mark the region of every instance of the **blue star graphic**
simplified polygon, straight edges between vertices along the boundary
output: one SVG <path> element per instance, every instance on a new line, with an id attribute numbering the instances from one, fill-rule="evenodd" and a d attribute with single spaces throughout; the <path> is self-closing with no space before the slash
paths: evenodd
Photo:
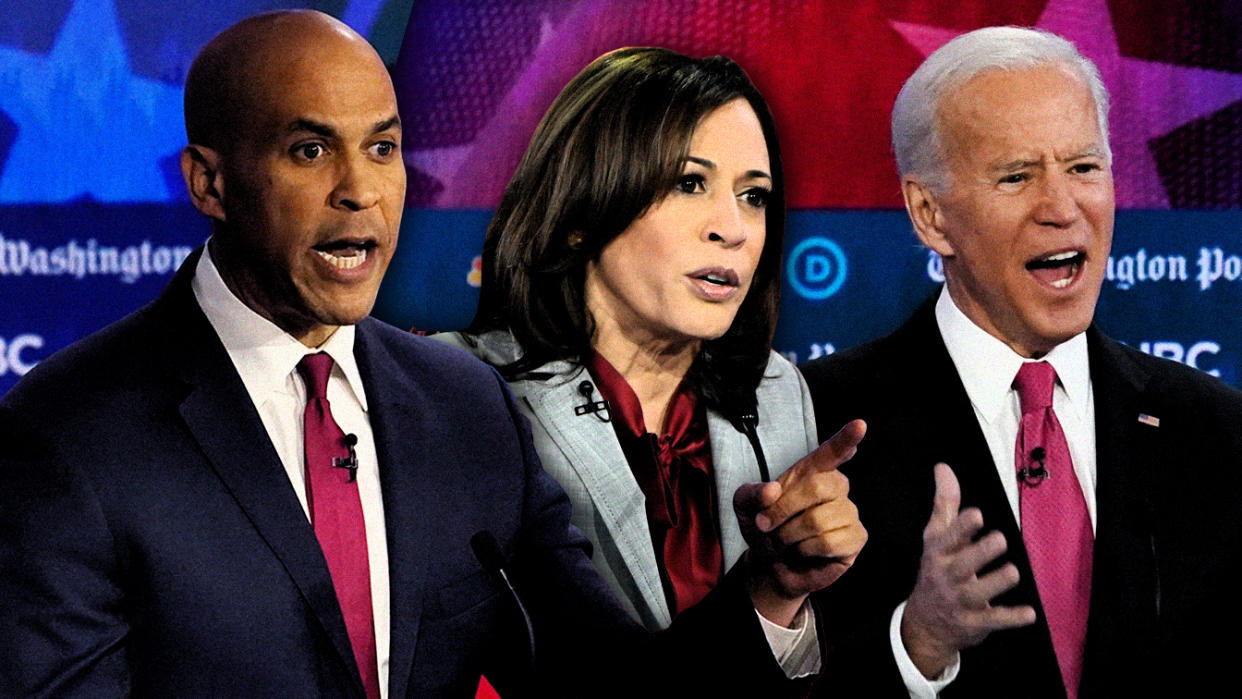
<path id="1" fill-rule="evenodd" d="M 16 135 L 0 176 L 0 203 L 61 202 L 87 196 L 103 202 L 164 201 L 176 198 L 160 163 L 176 153 L 185 142 L 180 87 L 133 75 L 112 0 L 78 0 L 71 10 L 48 56 L 40 56 L 0 46 L 0 110 L 8 114 L 16 126 Z"/>

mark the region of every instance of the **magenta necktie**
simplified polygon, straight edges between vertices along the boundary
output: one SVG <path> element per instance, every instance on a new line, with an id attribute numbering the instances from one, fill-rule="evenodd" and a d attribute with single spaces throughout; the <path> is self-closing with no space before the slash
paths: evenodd
<path id="1" fill-rule="evenodd" d="M 305 451 L 307 480 L 306 490 L 312 525 L 326 560 L 356 661 L 368 699 L 380 698 L 367 546 L 362 508 L 355 477 L 356 463 L 345 435 L 332 417 L 325 390 L 334 361 L 327 353 L 305 355 L 296 367 L 306 385 L 308 398 L 304 414 Z"/>
<path id="2" fill-rule="evenodd" d="M 1022 365 L 1013 384 L 1019 395 L 1022 415 L 1017 438 L 1015 462 L 1018 473 L 1022 535 L 1049 628 L 1061 675 L 1070 699 L 1076 699 L 1082 669 L 1092 577 L 1093 534 L 1084 496 L 1074 470 L 1065 435 L 1052 407 L 1052 395 L 1057 372 L 1048 362 L 1029 362 Z"/>

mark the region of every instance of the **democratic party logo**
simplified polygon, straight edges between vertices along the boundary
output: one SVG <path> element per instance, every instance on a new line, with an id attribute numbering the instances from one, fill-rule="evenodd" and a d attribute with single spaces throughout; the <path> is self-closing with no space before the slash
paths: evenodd
<path id="1" fill-rule="evenodd" d="M 793 250 L 787 262 L 787 274 L 790 285 L 801 296 L 809 300 L 819 301 L 829 298 L 839 290 L 846 280 L 848 267 L 846 256 L 840 246 L 831 239 L 815 236 L 801 241 Z"/>

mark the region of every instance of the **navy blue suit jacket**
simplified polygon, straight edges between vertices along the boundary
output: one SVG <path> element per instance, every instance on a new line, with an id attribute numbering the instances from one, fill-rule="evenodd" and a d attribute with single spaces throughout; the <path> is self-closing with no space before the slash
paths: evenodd
<path id="1" fill-rule="evenodd" d="M 249 397 L 219 340 L 195 302 L 189 284 L 195 254 L 157 301 L 38 365 L 0 403 L 0 695 L 141 696 L 363 696 L 341 615 L 318 543 Z M 751 685 L 761 692 L 799 691 L 773 661 L 738 575 L 666 633 L 653 639 L 634 625 L 591 567 L 585 539 L 569 525 L 569 505 L 561 489 L 541 470 L 525 423 L 498 374 L 466 354 L 368 319 L 357 326 L 355 351 L 366 392 L 379 460 L 390 569 L 391 607 L 390 696 L 471 696 L 481 671 L 508 695 L 620 694 L 645 681 L 672 692 Z M 470 551 L 470 537 L 481 530 L 493 532 L 534 621 L 538 650 L 538 679 L 530 678 L 526 631 L 514 603 Z"/>
<path id="2" fill-rule="evenodd" d="M 1242 500 L 1238 489 L 1242 458 L 1242 394 L 1193 369 L 1144 354 L 1113 341 L 1092 327 L 1087 336 L 1095 405 L 1097 452 L 1097 521 L 1090 616 L 1080 697 L 1150 696 L 1166 688 L 1171 696 L 1191 696 L 1234 672 L 1242 599 L 1235 590 L 1242 575 Z M 889 648 L 888 628 L 893 609 L 909 595 L 915 583 L 934 491 L 932 466 L 940 460 L 952 466 L 961 486 L 962 507 L 980 507 L 987 530 L 1001 530 L 1008 542 L 1007 560 L 1017 565 L 1022 581 L 997 603 L 1034 606 L 1039 616 L 1034 626 L 992 633 L 979 645 L 962 652 L 962 672 L 942 697 L 1065 697 L 1023 540 L 972 407 L 936 326 L 933 298 L 892 335 L 802 366 L 813 397 L 820 437 L 825 439 L 851 418 L 865 418 L 869 430 L 854 459 L 843 467 L 870 539 L 853 567 L 819 600 L 835 631 L 824 677 L 847 677 L 846 683 L 825 683 L 824 697 L 907 697 Z M 1158 428 L 1138 420 L 1142 413 L 1160 419 Z"/>

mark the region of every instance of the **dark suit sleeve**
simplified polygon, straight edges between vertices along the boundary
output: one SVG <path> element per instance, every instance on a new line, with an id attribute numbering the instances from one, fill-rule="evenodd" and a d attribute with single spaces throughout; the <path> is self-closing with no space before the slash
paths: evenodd
<path id="1" fill-rule="evenodd" d="M 632 621 L 592 566 L 589 557 L 590 543 L 569 524 L 570 505 L 562 489 L 541 468 L 530 437 L 528 424 L 504 389 L 514 427 L 519 431 L 526 482 L 522 530 L 514 564 L 516 584 L 530 610 L 536 631 L 538 687 L 534 695 L 595 696 L 803 696 L 810 680 L 788 680 L 772 655 L 744 585 L 744 564 L 738 564 L 703 602 L 679 615 L 669 630 L 651 635 Z"/>
<path id="2" fill-rule="evenodd" d="M 122 612 L 127 602 L 116 579 L 116 547 L 94 492 L 70 460 L 57 454 L 55 439 L 47 439 L 22 422 L 9 410 L 0 406 L 0 514 L 0 692 L 23 696 L 72 696 L 95 697 L 129 696 L 129 678 L 124 641 L 129 630 Z M 79 454 L 76 458 L 89 459 L 91 454 Z"/>

